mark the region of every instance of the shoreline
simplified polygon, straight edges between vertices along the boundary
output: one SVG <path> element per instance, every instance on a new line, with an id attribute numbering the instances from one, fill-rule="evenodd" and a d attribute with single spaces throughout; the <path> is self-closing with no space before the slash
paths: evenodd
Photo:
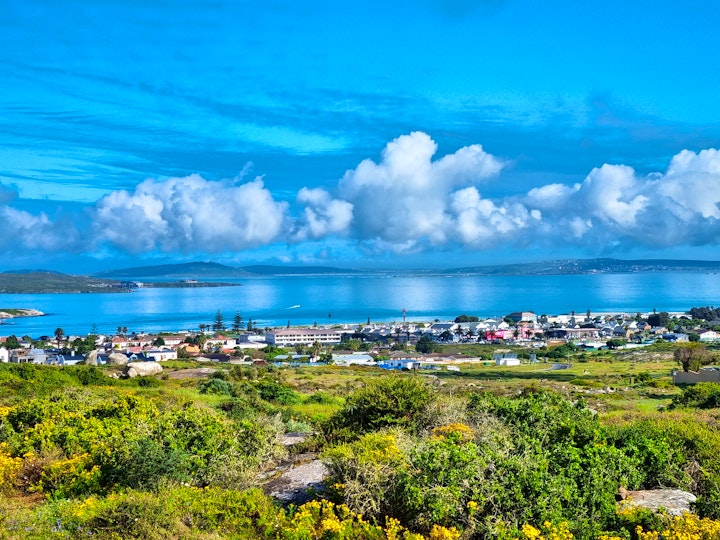
<path id="1" fill-rule="evenodd" d="M 37 317 L 46 315 L 45 313 L 35 309 L 15 308 L 0 308 L 0 324 L 2 324 L 2 319 L 26 318 L 27 317 Z"/>

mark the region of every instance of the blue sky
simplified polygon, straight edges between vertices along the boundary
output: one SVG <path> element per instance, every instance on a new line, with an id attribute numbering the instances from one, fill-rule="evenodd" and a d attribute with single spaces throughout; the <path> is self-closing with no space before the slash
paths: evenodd
<path id="1" fill-rule="evenodd" d="M 158 262 L 212 260 L 236 265 L 259 262 L 370 267 L 448 267 L 578 257 L 718 259 L 720 236 L 720 72 L 716 68 L 720 4 L 714 2 L 634 1 L 581 2 L 494 0 L 324 2 L 155 0 L 8 0 L 0 13 L 0 246 L 3 268 L 43 267 L 76 272 Z"/>

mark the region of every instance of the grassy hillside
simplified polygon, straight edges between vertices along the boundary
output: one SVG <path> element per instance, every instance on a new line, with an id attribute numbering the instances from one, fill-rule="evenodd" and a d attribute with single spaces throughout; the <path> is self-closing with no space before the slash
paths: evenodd
<path id="1" fill-rule="evenodd" d="M 692 490 L 698 497 L 697 514 L 712 521 L 683 522 L 686 532 L 719 525 L 720 511 L 720 415 L 720 385 L 682 391 L 671 385 L 669 371 L 674 365 L 665 350 L 647 354 L 574 356 L 568 369 L 553 369 L 551 362 L 506 368 L 482 363 L 460 365 L 461 371 L 386 372 L 375 368 L 326 366 L 295 368 L 218 364 L 207 365 L 188 361 L 167 362 L 160 377 L 125 380 L 115 378 L 116 368 L 0 365 L 0 538 L 178 538 L 331 539 L 586 538 L 640 538 L 637 527 L 660 532 L 676 525 L 648 512 L 615 511 L 617 489 L 668 487 Z M 317 453 L 330 470 L 326 486 L 302 506 L 286 508 L 258 489 L 291 460 L 307 460 Z M 308 441 L 288 449 L 279 443 L 283 432 L 310 433 Z"/>

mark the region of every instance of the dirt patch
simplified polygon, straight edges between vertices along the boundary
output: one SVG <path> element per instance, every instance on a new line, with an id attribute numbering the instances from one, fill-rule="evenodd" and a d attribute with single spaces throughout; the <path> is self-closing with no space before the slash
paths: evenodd
<path id="1" fill-rule="evenodd" d="M 183 369 L 167 373 L 167 377 L 170 379 L 196 379 L 208 377 L 218 370 L 214 368 L 210 368 L 205 367 L 201 368 L 195 368 Z"/>

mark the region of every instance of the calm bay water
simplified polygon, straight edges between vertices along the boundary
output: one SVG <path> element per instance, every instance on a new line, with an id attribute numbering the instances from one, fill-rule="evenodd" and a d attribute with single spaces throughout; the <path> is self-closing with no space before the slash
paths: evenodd
<path id="1" fill-rule="evenodd" d="M 130 331 L 197 330 L 200 323 L 211 324 L 217 310 L 221 310 L 228 326 L 238 310 L 246 322 L 250 318 L 261 327 L 274 326 L 344 323 L 389 322 L 402 320 L 402 309 L 406 307 L 408 320 L 451 319 L 462 313 L 481 316 L 501 316 L 513 311 L 530 310 L 538 314 L 585 313 L 588 309 L 594 312 L 612 312 L 685 311 L 694 306 L 720 305 L 720 274 L 688 273 L 637 273 L 558 276 L 421 276 L 411 275 L 307 276 L 258 277 L 239 279 L 240 287 L 196 288 L 148 288 L 129 293 L 0 295 L 0 308 L 33 308 L 45 312 L 47 316 L 8 320 L 0 329 L 0 335 L 51 335 L 58 326 L 68 334 L 87 334 L 94 324 L 101 333 L 114 332 L 118 326 L 127 327 Z"/>

